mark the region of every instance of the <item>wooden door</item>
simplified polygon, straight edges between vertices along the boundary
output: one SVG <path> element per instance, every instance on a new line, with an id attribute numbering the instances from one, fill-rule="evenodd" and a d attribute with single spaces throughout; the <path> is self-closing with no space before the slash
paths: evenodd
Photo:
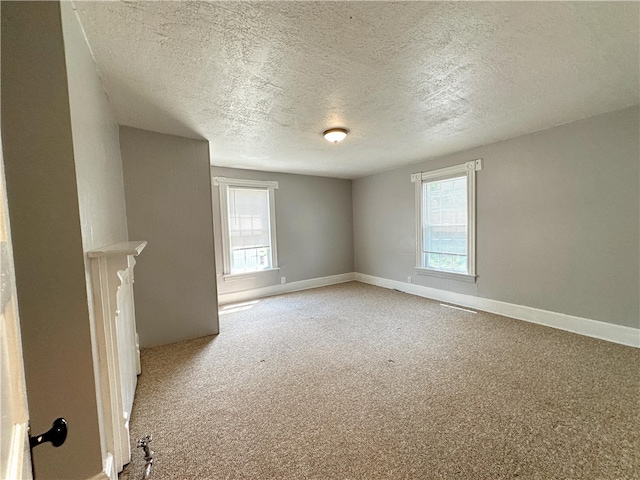
<path id="1" fill-rule="evenodd" d="M 0 141 L 0 313 L 0 473 L 0 479 L 21 479 L 31 480 L 33 476 L 29 444 L 29 421 L 20 330 L 15 282 L 14 268 L 6 194 L 3 155 Z"/>

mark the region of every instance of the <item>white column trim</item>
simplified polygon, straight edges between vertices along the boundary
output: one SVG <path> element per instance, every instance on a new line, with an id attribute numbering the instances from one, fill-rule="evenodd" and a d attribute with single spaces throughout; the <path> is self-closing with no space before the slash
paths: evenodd
<path id="1" fill-rule="evenodd" d="M 219 198 L 220 204 L 221 226 L 222 251 L 223 263 L 223 272 L 228 275 L 231 270 L 229 251 L 230 253 L 229 236 L 228 197 L 228 185 L 226 182 L 220 183 L 219 180 L 222 177 L 214 177 L 214 185 L 219 186 Z"/>
<path id="2" fill-rule="evenodd" d="M 139 345 L 137 338 L 133 300 L 133 271 L 135 259 L 147 245 L 146 241 L 139 242 L 125 242 L 86 252 L 91 264 L 91 273 L 95 318 L 95 332 L 98 378 L 101 397 L 99 402 L 100 414 L 100 429 L 104 436 L 105 445 L 103 446 L 105 469 L 111 476 L 116 475 L 130 461 L 131 455 L 128 420 L 139 369 Z M 119 293 L 121 298 L 126 294 L 130 302 L 123 307 L 118 303 Z M 122 344 L 123 337 L 127 339 L 126 345 Z M 119 308 L 127 310 L 121 312 Z"/>

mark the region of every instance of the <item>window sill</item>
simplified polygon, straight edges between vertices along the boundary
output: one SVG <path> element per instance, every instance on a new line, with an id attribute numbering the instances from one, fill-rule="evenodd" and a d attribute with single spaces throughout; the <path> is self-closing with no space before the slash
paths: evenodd
<path id="1" fill-rule="evenodd" d="M 276 272 L 280 270 L 279 268 L 269 268 L 271 269 L 266 269 L 247 272 L 231 274 L 224 274 L 223 279 L 225 282 L 230 281 L 240 280 L 258 277 L 263 275 L 261 274 Z"/>
<path id="2" fill-rule="evenodd" d="M 468 282 L 475 283 L 476 279 L 476 276 L 467 274 L 450 272 L 441 271 L 429 269 L 422 267 L 415 267 L 418 275 L 432 276 L 436 277 Z"/>

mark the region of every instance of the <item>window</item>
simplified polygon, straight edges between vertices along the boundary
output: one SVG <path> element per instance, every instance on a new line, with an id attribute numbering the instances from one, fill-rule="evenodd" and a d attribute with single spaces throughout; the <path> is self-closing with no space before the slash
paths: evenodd
<path id="1" fill-rule="evenodd" d="M 412 180 L 415 184 L 417 241 L 416 269 L 421 273 L 473 281 L 475 280 L 475 173 L 483 167 L 480 159 L 460 165 L 427 172 L 412 174 Z"/>
<path id="2" fill-rule="evenodd" d="M 219 187 L 220 199 L 222 240 L 225 276 L 246 274 L 277 269 L 277 257 L 274 206 L 274 189 L 278 189 L 278 183 L 273 181 L 261 181 L 233 179 L 222 177 L 214 177 L 214 185 Z"/>

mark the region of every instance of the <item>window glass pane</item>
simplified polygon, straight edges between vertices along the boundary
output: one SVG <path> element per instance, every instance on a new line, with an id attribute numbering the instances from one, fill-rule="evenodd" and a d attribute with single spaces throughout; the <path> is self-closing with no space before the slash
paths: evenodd
<path id="1" fill-rule="evenodd" d="M 423 236 L 423 267 L 439 270 L 462 273 L 468 273 L 467 262 L 468 247 L 467 222 L 467 175 L 459 177 L 423 182 L 422 208 L 423 216 L 422 220 Z"/>
<path id="2" fill-rule="evenodd" d="M 269 201 L 268 189 L 258 188 L 235 187 L 229 186 L 228 191 L 228 216 L 231 273 L 235 273 L 272 268 Z"/>

